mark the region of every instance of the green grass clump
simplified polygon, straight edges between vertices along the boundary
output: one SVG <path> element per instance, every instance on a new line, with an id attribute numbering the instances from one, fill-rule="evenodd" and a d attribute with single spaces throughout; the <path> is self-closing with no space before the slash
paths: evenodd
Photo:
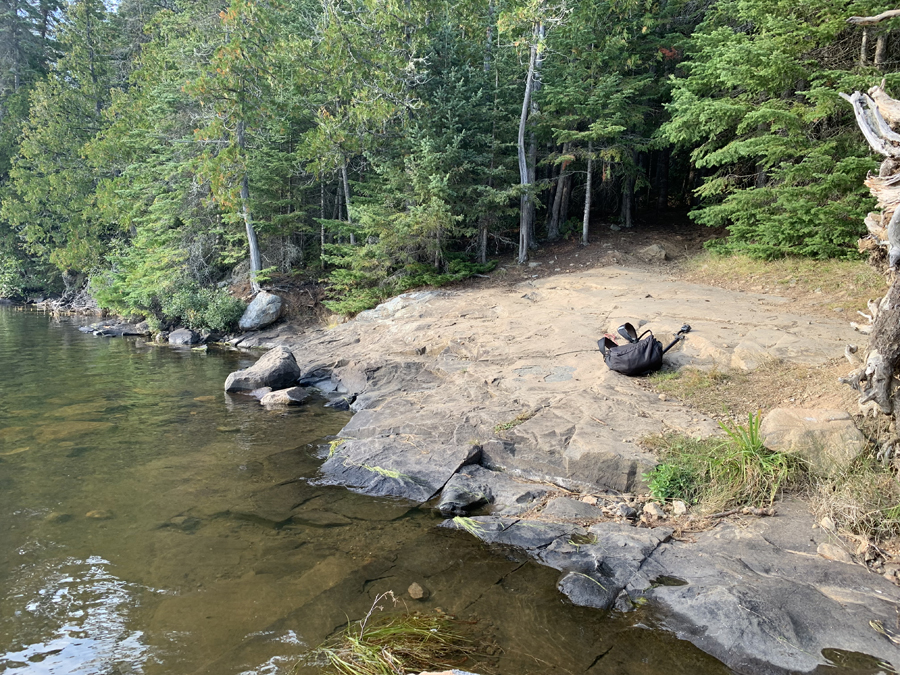
<path id="1" fill-rule="evenodd" d="M 495 425 L 494 429 L 494 433 L 498 435 L 523 423 L 534 417 L 537 411 L 532 410 L 528 410 L 521 413 L 511 420 L 506 422 Z"/>
<path id="2" fill-rule="evenodd" d="M 771 505 L 782 489 L 799 483 L 804 473 L 803 464 L 798 458 L 766 449 L 759 434 L 761 415 L 750 414 L 746 425 L 719 423 L 727 437 L 723 438 L 696 439 L 678 435 L 657 436 L 651 443 L 661 455 L 661 463 L 645 475 L 652 497 L 661 501 L 680 499 L 688 503 L 701 505 L 702 510 L 717 511 L 725 508 L 747 506 L 759 507 Z"/>
<path id="3" fill-rule="evenodd" d="M 458 666 L 469 658 L 477 655 L 475 643 L 464 635 L 462 622 L 444 614 L 430 614 L 408 613 L 379 616 L 373 619 L 373 611 L 382 609 L 380 603 L 387 597 L 394 598 L 393 593 L 378 595 L 372 608 L 363 620 L 347 627 L 316 650 L 314 656 L 328 662 L 325 672 L 343 675 L 403 675 L 432 670 L 449 670 Z"/>

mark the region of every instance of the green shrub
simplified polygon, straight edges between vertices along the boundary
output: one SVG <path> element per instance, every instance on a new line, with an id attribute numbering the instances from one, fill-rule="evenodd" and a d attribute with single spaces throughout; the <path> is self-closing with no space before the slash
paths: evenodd
<path id="1" fill-rule="evenodd" d="M 707 510 L 713 511 L 731 507 L 770 505 L 784 487 L 798 484 L 805 471 L 802 462 L 793 456 L 771 451 L 764 446 L 759 431 L 761 415 L 750 414 L 746 425 L 719 423 L 727 438 L 694 439 L 679 435 L 658 436 L 652 443 L 660 453 L 662 462 L 644 476 L 653 497 L 658 500 L 680 499 L 690 503 L 699 503 Z"/>
<path id="2" fill-rule="evenodd" d="M 332 271 L 326 280 L 329 287 L 329 298 L 322 303 L 333 312 L 345 315 L 352 315 L 371 308 L 388 298 L 413 289 L 427 286 L 436 287 L 465 279 L 477 274 L 489 272 L 496 266 L 496 260 L 485 264 L 474 263 L 461 257 L 447 257 L 446 272 L 441 272 L 431 265 L 419 262 L 413 262 L 400 266 L 392 266 L 383 262 L 374 247 L 367 246 L 354 248 L 334 245 L 326 248 L 330 251 L 329 260 L 342 266 Z"/>
<path id="3" fill-rule="evenodd" d="M 0 298 L 11 298 L 20 296 L 24 290 L 22 276 L 16 260 L 12 258 L 5 258 L 0 253 Z"/>
<path id="4" fill-rule="evenodd" d="M 194 284 L 186 284 L 176 288 L 171 294 L 161 299 L 161 312 L 164 318 L 192 329 L 202 330 L 207 328 L 212 330 L 225 331 L 234 327 L 244 311 L 245 304 L 221 289 L 204 288 Z"/>

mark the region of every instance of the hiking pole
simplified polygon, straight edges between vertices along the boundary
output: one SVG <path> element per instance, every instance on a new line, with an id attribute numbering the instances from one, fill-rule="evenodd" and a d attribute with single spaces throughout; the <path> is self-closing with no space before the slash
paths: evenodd
<path id="1" fill-rule="evenodd" d="M 667 346 L 664 348 L 663 353 L 664 354 L 670 350 L 674 346 L 679 342 L 685 339 L 686 334 L 691 331 L 691 326 L 687 324 L 684 324 L 675 335 L 675 339 Z"/>

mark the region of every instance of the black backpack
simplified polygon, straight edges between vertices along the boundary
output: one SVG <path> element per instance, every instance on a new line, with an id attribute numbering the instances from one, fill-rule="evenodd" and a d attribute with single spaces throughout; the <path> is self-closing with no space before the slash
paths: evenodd
<path id="1" fill-rule="evenodd" d="M 690 331 L 690 326 L 686 324 L 676 334 L 675 340 L 664 349 L 660 341 L 655 338 L 649 329 L 638 336 L 633 326 L 628 322 L 619 327 L 618 332 L 629 342 L 619 346 L 614 340 L 606 336 L 598 341 L 598 346 L 604 357 L 604 361 L 611 370 L 630 376 L 637 376 L 647 374 L 658 370 L 662 365 L 663 355 L 677 343 L 684 338 L 684 334 Z"/>

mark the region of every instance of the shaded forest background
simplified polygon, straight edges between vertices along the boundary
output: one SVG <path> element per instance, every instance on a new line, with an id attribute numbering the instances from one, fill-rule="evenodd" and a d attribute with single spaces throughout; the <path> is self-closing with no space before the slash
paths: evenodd
<path id="1" fill-rule="evenodd" d="M 538 243 L 574 237 L 588 243 L 602 227 L 631 227 L 639 211 L 689 210 L 694 221 L 730 232 L 714 248 L 758 256 L 855 257 L 865 215 L 875 207 L 862 179 L 878 167 L 839 92 L 867 89 L 885 78 L 888 92 L 899 91 L 900 29 L 896 19 L 873 27 L 848 26 L 848 16 L 877 14 L 891 5 L 837 0 L 443 0 L 124 0 L 112 7 L 98 0 L 0 0 L 0 297 L 76 292 L 85 285 L 103 307 L 160 321 L 224 330 L 243 307 L 226 289 L 244 280 L 256 285 L 281 274 L 327 280 L 331 309 L 353 313 L 418 284 L 438 284 L 490 269 L 492 256 L 514 252 L 522 262 Z"/>

